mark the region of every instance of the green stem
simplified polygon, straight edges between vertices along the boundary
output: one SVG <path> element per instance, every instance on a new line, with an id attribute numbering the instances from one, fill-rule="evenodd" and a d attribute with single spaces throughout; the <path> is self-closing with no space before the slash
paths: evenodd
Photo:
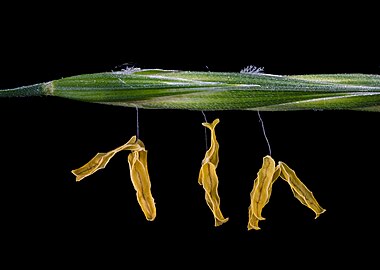
<path id="1" fill-rule="evenodd" d="M 41 96 L 46 94 L 45 88 L 44 88 L 42 83 L 41 83 L 39 84 L 38 84 L 27 86 L 20 87 L 12 89 L 0 90 L 0 98 L 3 97 L 24 97 L 37 96 Z"/>
<path id="2" fill-rule="evenodd" d="M 271 111 L 306 110 L 359 110 L 380 112 L 380 75 L 360 74 L 329 74 L 286 76 L 256 73 L 198 72 L 147 69 L 130 72 L 110 72 L 79 75 L 60 79 L 45 83 L 8 90 L 0 91 L 0 97 L 13 97 L 47 95 L 87 102 L 92 102 L 110 105 L 154 109 L 179 109 L 205 111 L 210 110 L 248 110 Z"/>

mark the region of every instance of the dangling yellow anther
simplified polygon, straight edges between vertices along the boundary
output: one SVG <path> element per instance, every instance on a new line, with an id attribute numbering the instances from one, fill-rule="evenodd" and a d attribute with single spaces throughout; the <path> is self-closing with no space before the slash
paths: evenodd
<path id="1" fill-rule="evenodd" d="M 219 144 L 217 141 L 215 133 L 215 126 L 219 123 L 219 119 L 215 119 L 212 123 L 202 123 L 202 125 L 210 129 L 211 133 L 211 146 L 207 151 L 203 160 L 202 161 L 202 165 L 199 174 L 198 183 L 204 187 L 205 193 L 205 197 L 207 204 L 211 210 L 214 216 L 215 222 L 215 226 L 218 226 L 228 221 L 228 218 L 224 218 L 220 209 L 220 198 L 218 194 L 218 177 L 216 173 L 216 169 L 218 165 L 219 161 Z"/>
<path id="2" fill-rule="evenodd" d="M 280 174 L 280 167 L 275 165 L 275 161 L 268 155 L 263 158 L 263 163 L 261 168 L 257 174 L 257 178 L 255 179 L 253 189 L 250 194 L 251 202 L 249 209 L 249 215 L 248 230 L 254 229 L 259 230 L 258 222 L 265 219 L 261 214 L 264 207 L 268 202 L 271 195 L 273 183 L 276 181 Z"/>
<path id="3" fill-rule="evenodd" d="M 113 150 L 106 153 L 98 153 L 87 163 L 81 167 L 77 169 L 71 171 L 76 177 L 76 181 L 79 181 L 101 169 L 105 168 L 108 163 L 113 156 L 117 153 L 123 150 L 139 150 L 143 149 L 140 145 L 136 143 L 136 136 L 133 136 L 128 142 L 121 146 Z"/>
<path id="4" fill-rule="evenodd" d="M 315 218 L 318 218 L 320 214 L 324 213 L 326 210 L 321 207 L 313 195 L 313 194 L 300 180 L 297 176 L 294 170 L 290 169 L 285 163 L 280 161 L 279 164 L 281 169 L 281 173 L 280 175 L 290 186 L 295 197 L 303 204 L 315 212 L 316 215 Z"/>
<path id="5" fill-rule="evenodd" d="M 112 157 L 117 153 L 123 150 L 130 150 L 131 152 L 128 157 L 128 161 L 130 170 L 130 175 L 137 197 L 138 202 L 147 220 L 151 221 L 155 219 L 156 215 L 156 207 L 151 192 L 151 186 L 147 164 L 147 152 L 142 141 L 133 136 L 127 143 L 113 150 L 106 153 L 99 153 L 87 163 L 81 167 L 71 171 L 76 177 L 76 181 L 79 181 L 86 177 L 91 175 L 100 169 L 104 169 Z"/>
<path id="6" fill-rule="evenodd" d="M 156 209 L 153 197 L 151 193 L 151 185 L 150 178 L 148 173 L 147 158 L 147 152 L 143 143 L 140 139 L 136 143 L 141 146 L 143 150 L 132 150 L 128 157 L 128 161 L 130 170 L 130 175 L 134 188 L 135 188 L 138 202 L 141 208 L 144 213 L 147 220 L 152 221 L 156 218 Z"/>

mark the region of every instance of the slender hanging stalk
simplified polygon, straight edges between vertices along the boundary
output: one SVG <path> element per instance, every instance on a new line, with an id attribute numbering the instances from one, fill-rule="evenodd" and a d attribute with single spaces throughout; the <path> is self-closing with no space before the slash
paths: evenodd
<path id="1" fill-rule="evenodd" d="M 212 110 L 249 110 L 272 111 L 303 110 L 358 110 L 380 112 L 380 75 L 360 74 L 329 74 L 285 76 L 251 72 L 230 73 L 226 72 L 198 72 L 152 69 L 136 69 L 134 70 L 78 75 L 29 86 L 6 90 L 0 90 L 0 97 L 54 96 L 86 102 L 92 102 L 120 106 L 157 109 L 182 109 L 203 111 Z"/>

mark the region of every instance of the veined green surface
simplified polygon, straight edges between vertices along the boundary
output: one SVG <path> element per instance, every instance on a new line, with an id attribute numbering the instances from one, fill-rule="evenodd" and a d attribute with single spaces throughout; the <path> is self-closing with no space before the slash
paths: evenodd
<path id="1" fill-rule="evenodd" d="M 28 87 L 0 91 L 0 97 L 9 96 L 48 95 L 88 102 L 92 102 L 120 106 L 159 109 L 218 110 L 249 110 L 276 111 L 321 109 L 336 110 L 355 110 L 380 111 L 380 75 L 358 74 L 330 74 L 283 76 L 261 73 L 198 72 L 152 69 L 87 74 L 69 77 L 33 86 L 28 93 Z"/>

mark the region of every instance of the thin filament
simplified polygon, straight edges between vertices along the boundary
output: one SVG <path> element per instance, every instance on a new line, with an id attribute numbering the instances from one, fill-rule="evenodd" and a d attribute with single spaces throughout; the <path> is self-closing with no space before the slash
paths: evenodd
<path id="1" fill-rule="evenodd" d="M 270 144 L 265 131 L 265 127 L 259 111 L 257 111 L 259 119 L 259 120 L 261 123 L 262 128 L 264 136 L 268 146 L 269 152 L 270 157 L 272 155 L 271 153 L 271 149 Z"/>
<path id="2" fill-rule="evenodd" d="M 205 142 L 206 152 L 208 148 L 207 132 L 207 129 L 208 128 L 204 127 L 205 138 Z M 208 123 L 206 115 L 204 112 L 205 111 L 201 111 L 203 115 L 204 119 L 205 122 Z"/>
<path id="3" fill-rule="evenodd" d="M 138 140 L 139 138 L 139 111 L 137 105 L 136 107 L 136 136 Z"/>

